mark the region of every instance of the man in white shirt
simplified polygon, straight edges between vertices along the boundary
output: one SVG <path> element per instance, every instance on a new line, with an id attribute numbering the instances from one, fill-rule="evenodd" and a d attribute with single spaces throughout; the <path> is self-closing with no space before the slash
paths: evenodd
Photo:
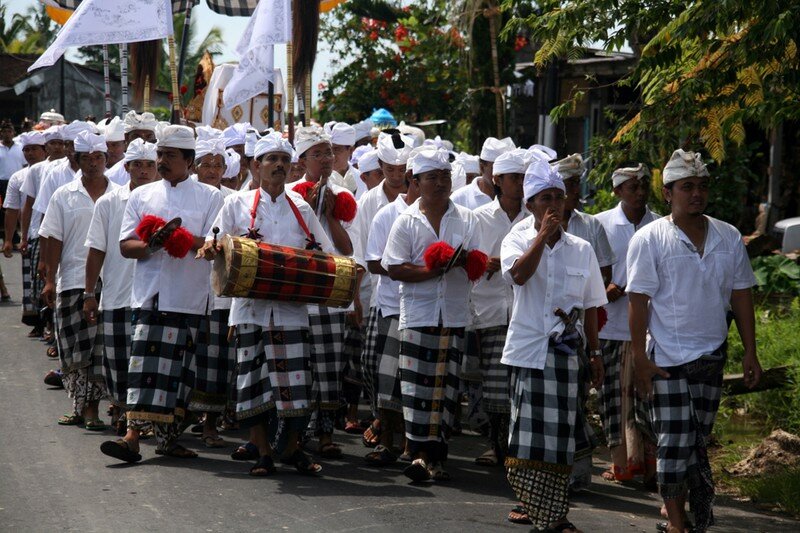
<path id="1" fill-rule="evenodd" d="M 744 348 L 743 366 L 745 386 L 753 388 L 762 376 L 756 352 L 754 314 L 751 289 L 755 280 L 741 235 L 735 227 L 703 214 L 708 203 L 710 176 L 699 154 L 677 149 L 663 170 L 664 198 L 671 207 L 671 215 L 652 222 L 637 232 L 631 240 L 627 256 L 630 327 L 637 394 L 651 401 L 650 413 L 657 440 L 657 480 L 668 518 L 658 529 L 672 533 L 682 533 L 686 528 L 703 532 L 713 523 L 714 486 L 706 450 L 706 439 L 710 436 L 719 404 L 727 349 L 728 309 L 732 311 Z M 694 518 L 694 526 L 687 524 L 685 505 L 688 499 Z"/>
<path id="2" fill-rule="evenodd" d="M 354 148 L 356 132 L 352 126 L 342 122 L 338 122 L 331 125 L 326 125 L 325 131 L 331 138 L 331 144 L 334 155 L 333 170 L 337 173 L 333 176 L 341 176 L 341 180 L 338 184 L 351 192 L 357 200 L 367 191 L 366 185 L 360 178 L 360 171 L 351 165 L 350 161 Z"/>
<path id="3" fill-rule="evenodd" d="M 236 123 L 224 129 L 222 137 L 224 141 L 226 149 L 231 148 L 240 156 L 241 162 L 239 174 L 223 180 L 223 185 L 234 190 L 239 190 L 241 186 L 247 179 L 249 168 L 249 159 L 246 155 L 245 151 L 245 147 L 247 140 L 247 131 L 252 127 L 249 122 Z"/>
<path id="4" fill-rule="evenodd" d="M 128 145 L 124 159 L 126 171 L 130 176 L 130 182 L 100 197 L 95 204 L 85 244 L 88 249 L 85 272 L 83 313 L 90 325 L 99 324 L 103 347 L 103 368 L 108 398 L 112 405 L 112 424 L 120 437 L 126 433 L 125 414 L 127 407 L 128 372 L 131 338 L 131 312 L 130 301 L 135 262 L 122 256 L 119 245 L 119 238 L 122 220 L 131 190 L 159 179 L 156 169 L 156 146 L 138 139 Z M 103 282 L 100 301 L 94 296 L 101 274 Z"/>
<path id="5" fill-rule="evenodd" d="M 579 440 L 586 441 L 591 430 L 582 412 L 579 391 L 583 384 L 580 378 L 583 343 L 588 342 L 591 372 L 595 386 L 601 384 L 603 371 L 597 335 L 597 307 L 606 303 L 605 291 L 596 258 L 588 242 L 563 231 L 561 224 L 565 194 L 564 182 L 545 161 L 535 159 L 527 169 L 523 186 L 527 209 L 533 214 L 534 224 L 523 228 L 518 225 L 503 240 L 501 251 L 502 275 L 508 283 L 513 283 L 514 299 L 502 361 L 511 367 L 511 413 L 509 446 L 505 463 L 508 479 L 522 505 L 522 510 L 537 529 L 577 532 L 577 528 L 567 520 L 569 478 Z"/>
<path id="6" fill-rule="evenodd" d="M 322 470 L 298 446 L 298 436 L 306 427 L 314 407 L 312 392 L 311 343 L 309 335 L 308 306 L 302 303 L 250 298 L 233 298 L 229 324 L 236 328 L 236 351 L 238 366 L 236 404 L 237 419 L 242 427 L 251 427 L 251 437 L 258 448 L 260 457 L 250 471 L 252 476 L 269 476 L 276 472 L 273 456 L 284 457 L 302 474 L 313 474 Z M 279 133 L 270 133 L 259 140 L 254 151 L 259 188 L 229 196 L 214 223 L 221 236 L 257 236 L 265 242 L 305 249 L 312 237 L 323 251 L 334 254 L 335 249 L 310 206 L 297 194 L 284 188 L 290 166 L 292 147 Z M 204 258 L 212 260 L 222 249 L 212 233 L 202 251 Z"/>
<path id="7" fill-rule="evenodd" d="M 479 377 L 480 405 L 489 418 L 490 432 L 490 449 L 475 460 L 477 464 L 493 466 L 503 462 L 508 442 L 508 421 L 510 414 L 509 385 L 509 367 L 500 362 L 507 332 L 510 308 L 513 295 L 511 287 L 498 272 L 500 268 L 500 252 L 502 241 L 516 223 L 531 215 L 524 206 L 523 191 L 523 180 L 527 164 L 521 155 L 513 152 L 506 152 L 497 158 L 493 166 L 494 178 L 497 194 L 493 201 L 476 209 L 474 213 L 477 220 L 477 247 L 489 256 L 489 263 L 486 274 L 477 281 L 470 294 L 470 308 L 473 328 L 478 342 L 477 364 L 472 365 L 466 364 L 465 368 L 476 367 L 480 373 Z"/>
<path id="8" fill-rule="evenodd" d="M 441 466 L 447 455 L 447 443 L 454 419 L 458 398 L 460 368 L 463 350 L 464 328 L 468 322 L 468 300 L 470 285 L 466 270 L 468 251 L 476 248 L 475 218 L 471 211 L 450 201 L 451 167 L 447 151 L 423 146 L 412 158 L 412 179 L 418 182 L 421 198 L 400 215 L 393 225 L 386 244 L 382 264 L 392 279 L 400 282 L 400 311 L 399 326 L 401 341 L 399 362 L 405 434 L 413 462 L 403 473 L 414 481 L 449 479 L 449 475 Z M 450 250 L 435 261 L 431 260 L 433 250 Z M 426 253 L 431 266 L 429 270 L 425 259 Z"/>
<path id="9" fill-rule="evenodd" d="M 96 323 L 90 324 L 83 312 L 83 299 L 94 297 L 94 292 L 84 293 L 84 287 L 87 250 L 85 243 L 95 203 L 100 196 L 117 188 L 104 176 L 106 144 L 102 136 L 84 131 L 74 141 L 74 156 L 82 175 L 80 179 L 70 182 L 56 190 L 51 199 L 40 228 L 40 236 L 49 239 L 46 254 L 47 276 L 42 296 L 48 306 L 55 309 L 58 351 L 65 388 L 73 403 L 73 411 L 61 417 L 57 422 L 61 425 L 85 424 L 85 429 L 102 431 L 106 426 L 99 417 L 99 401 L 106 395 L 102 366 L 102 339 L 98 339 Z"/>
<path id="10" fill-rule="evenodd" d="M 626 260 L 629 243 L 635 232 L 658 218 L 647 206 L 650 189 L 649 170 L 643 164 L 634 167 L 618 168 L 612 174 L 613 191 L 620 201 L 616 207 L 598 214 L 596 218 L 603 226 L 612 248 L 616 260 L 612 267 L 611 281 L 606 285 L 606 292 L 609 303 L 605 307 L 607 314 L 607 321 L 599 334 L 602 344 L 605 374 L 603 386 L 599 390 L 601 416 L 607 444 L 611 451 L 612 467 L 602 475 L 605 480 L 628 481 L 635 475 L 643 475 L 646 483 L 654 483 L 655 469 L 655 444 L 646 432 L 642 432 L 639 428 L 648 423 L 641 418 L 646 409 L 636 409 L 633 387 L 633 362 L 630 350 L 630 331 L 628 326 L 627 271 Z"/>
<path id="11" fill-rule="evenodd" d="M 156 140 L 155 132 L 158 122 L 152 113 L 146 112 L 140 114 L 132 109 L 121 121 L 116 116 L 105 129 L 122 147 L 123 155 L 130 142 L 136 139 L 141 139 L 146 142 L 155 144 Z M 114 182 L 120 185 L 128 184 L 130 177 L 125 168 L 124 157 L 108 169 L 107 176 Z"/>
<path id="12" fill-rule="evenodd" d="M 176 442 L 181 435 L 195 370 L 195 353 L 199 327 L 207 306 L 210 264 L 195 260 L 192 252 L 202 246 L 222 203 L 221 192 L 189 178 L 195 154 L 194 132 L 186 126 L 170 125 L 163 128 L 157 142 L 157 170 L 163 179 L 137 188 L 130 194 L 120 230 L 120 249 L 123 257 L 136 260 L 131 296 L 132 320 L 133 327 L 130 363 L 128 370 L 128 431 L 122 440 L 104 442 L 100 450 L 105 454 L 127 462 L 135 462 L 141 459 L 139 452 L 139 432 L 146 422 L 152 423 L 156 439 L 156 454 L 182 458 L 192 458 L 198 455 Z M 181 217 L 181 227 L 171 231 L 165 223 Z"/>
<path id="13" fill-rule="evenodd" d="M 9 180 L 12 174 L 24 167 L 26 163 L 22 151 L 22 145 L 15 141 L 15 128 L 11 122 L 5 121 L 0 124 L 0 197 L 4 197 Z"/>
<path id="14" fill-rule="evenodd" d="M 467 185 L 460 188 L 453 193 L 451 198 L 454 203 L 473 210 L 492 201 L 495 196 L 493 177 L 493 162 L 502 154 L 513 150 L 517 148 L 511 138 L 498 139 L 490 136 L 484 141 L 481 151 L 479 161 L 480 177 L 474 179 Z"/>

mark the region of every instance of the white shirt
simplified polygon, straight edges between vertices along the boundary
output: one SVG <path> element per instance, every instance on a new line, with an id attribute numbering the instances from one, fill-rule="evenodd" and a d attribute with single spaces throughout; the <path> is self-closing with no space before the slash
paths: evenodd
<path id="1" fill-rule="evenodd" d="M 370 190 L 367 185 L 361 177 L 361 172 L 353 167 L 351 167 L 351 171 L 354 173 L 356 181 L 356 189 L 355 196 L 357 201 L 359 200 Z"/>
<path id="2" fill-rule="evenodd" d="M 478 176 L 469 184 L 456 190 L 450 197 L 455 204 L 465 207 L 470 210 L 474 210 L 479 207 L 487 204 L 491 202 L 492 198 L 481 190 L 478 184 L 482 178 Z"/>
<path id="3" fill-rule="evenodd" d="M 80 170 L 74 172 L 67 158 L 63 158 L 47 168 L 41 179 L 40 187 L 33 206 L 34 210 L 44 214 L 49 205 L 50 199 L 57 189 L 66 184 L 79 179 L 82 175 Z"/>
<path id="4" fill-rule="evenodd" d="M 463 243 L 465 251 L 476 248 L 475 232 L 476 220 L 471 211 L 450 201 L 448 208 L 441 221 L 438 236 L 425 216 L 420 212 L 418 199 L 396 219 L 391 229 L 384 253 L 382 264 L 387 271 L 389 266 L 410 263 L 420 266 L 425 266 L 423 255 L 428 246 L 438 241 L 445 241 L 456 249 Z M 415 283 L 400 282 L 400 312 L 399 329 L 418 327 L 437 327 L 441 323 L 444 328 L 465 327 L 468 323 L 468 304 L 470 285 L 465 269 L 457 267 L 437 278 Z"/>
<path id="5" fill-rule="evenodd" d="M 209 290 L 211 264 L 205 260 L 196 260 L 192 251 L 181 259 L 170 257 L 165 250 L 161 249 L 148 258 L 136 260 L 131 300 L 131 308 L 152 309 L 154 296 L 158 295 L 158 311 L 202 315 L 206 313 Z M 215 218 L 222 204 L 222 196 L 218 190 L 187 178 L 173 187 L 166 179 L 136 188 L 130 195 L 124 216 L 119 240 L 138 239 L 135 230 L 145 215 L 154 215 L 168 221 L 176 217 L 182 217 L 182 225 L 195 236 L 205 236 L 210 232 Z"/>
<path id="6" fill-rule="evenodd" d="M 381 208 L 391 203 L 384 191 L 384 181 L 381 181 L 379 185 L 368 191 L 358 201 L 358 208 L 356 218 L 354 221 L 355 230 L 359 233 L 359 239 L 363 247 L 362 254 L 365 256 L 372 224 L 374 218 Z M 362 303 L 362 307 L 366 302 L 366 309 L 376 304 L 374 295 L 378 280 L 367 271 L 362 278 L 359 292 Z M 387 232 L 384 238 L 388 237 L 388 229 Z"/>
<path id="7" fill-rule="evenodd" d="M 314 212 L 301 196 L 291 191 L 283 192 L 274 202 L 269 194 L 262 190 L 256 214 L 255 226 L 265 242 L 305 249 L 307 238 L 287 200 L 287 195 L 294 202 L 309 230 L 326 253 L 334 253 L 334 247 L 328 238 Z M 252 324 L 269 328 L 271 319 L 277 327 L 308 328 L 308 308 L 307 304 L 248 298 L 233 298 L 230 317 L 230 325 Z M 221 229 L 218 239 L 224 235 L 243 236 L 247 234 L 251 223 L 251 211 L 257 190 L 243 191 L 227 197 L 213 225 Z M 213 239 L 213 233 L 207 235 L 207 240 Z"/>
<path id="8" fill-rule="evenodd" d="M 0 143 L 0 181 L 7 181 L 16 172 L 22 168 L 27 164 L 23 156 L 21 143 L 13 142 L 12 147 L 6 147 L 4 144 Z"/>
<path id="9" fill-rule="evenodd" d="M 501 362 L 508 365 L 537 369 L 544 369 L 550 336 L 560 335 L 564 329 L 564 322 L 553 312 L 558 307 L 568 314 L 575 308 L 586 309 L 603 305 L 607 302 L 603 281 L 595 254 L 587 241 L 562 231 L 561 236 L 553 248 L 546 244 L 536 270 L 529 280 L 522 286 L 514 284 L 510 271 L 515 262 L 529 249 L 538 233 L 532 224 L 528 228 L 512 230 L 503 240 L 501 248 L 501 268 L 504 279 L 513 284 L 514 298 L 511 316 Z"/>
<path id="10" fill-rule="evenodd" d="M 23 199 L 23 204 L 27 201 L 27 197 L 36 198 L 40 189 L 42 180 L 51 166 L 58 164 L 61 160 L 46 160 L 28 167 L 29 171 L 20 189 L 24 194 L 26 198 Z M 28 234 L 28 239 L 33 240 L 38 238 L 38 231 L 43 217 L 43 213 L 32 209 L 30 219 Z"/>
<path id="11" fill-rule="evenodd" d="M 649 330 L 648 353 L 655 352 L 655 363 L 659 366 L 676 366 L 696 359 L 717 349 L 727 339 L 728 329 L 726 315 L 733 290 L 747 289 L 755 285 L 755 278 L 739 230 L 726 223 L 708 216 L 708 229 L 703 257 L 694 251 L 689 238 L 666 216 L 637 231 L 630 243 L 627 258 L 628 280 L 627 292 L 644 294 L 650 297 L 648 326 Z"/>
<path id="12" fill-rule="evenodd" d="M 626 260 L 629 242 L 636 231 L 660 217 L 646 208 L 645 214 L 637 227 L 624 214 L 620 203 L 616 207 L 598 214 L 594 217 L 602 224 L 613 251 L 616 260 L 612 266 L 612 274 L 611 281 L 624 291 L 627 285 L 627 269 Z M 628 319 L 628 298 L 626 293 L 617 300 L 605 306 L 608 321 L 599 333 L 599 338 L 608 340 L 627 341 L 631 340 Z"/>
<path id="13" fill-rule="evenodd" d="M 209 302 L 209 313 L 213 310 L 230 310 L 232 305 L 232 298 L 228 297 L 220 297 L 216 295 L 212 287 L 210 287 Z M 222 194 L 223 200 L 229 196 L 239 192 L 221 185 L 219 189 Z M 213 237 L 213 230 L 212 232 L 212 239 Z"/>
<path id="14" fill-rule="evenodd" d="M 110 168 L 107 170 L 105 175 L 112 181 L 118 185 L 122 186 L 128 184 L 130 181 L 130 176 L 124 166 L 125 162 L 124 159 L 116 163 Z"/>
<path id="15" fill-rule="evenodd" d="M 110 310 L 130 307 L 131 294 L 136 260 L 124 258 L 120 250 L 119 239 L 123 216 L 131 191 L 129 185 L 115 187 L 115 189 L 99 198 L 96 202 L 85 242 L 85 246 L 105 253 L 101 276 L 103 284 L 99 306 L 100 310 Z"/>
<path id="16" fill-rule="evenodd" d="M 470 297 L 470 303 L 473 327 L 479 329 L 508 325 L 509 313 L 513 299 L 513 289 L 498 271 L 488 280 L 488 274 L 484 274 L 473 286 Z M 522 205 L 520 211 L 514 220 L 510 220 L 500 205 L 499 200 L 496 198 L 491 202 L 478 208 L 474 211 L 477 221 L 477 248 L 491 257 L 500 257 L 502 241 L 516 223 L 530 216 L 530 212 Z"/>
<path id="17" fill-rule="evenodd" d="M 57 293 L 85 287 L 85 268 L 88 251 L 85 243 L 95 204 L 91 197 L 83 185 L 82 180 L 76 180 L 57 189 L 51 199 L 39 231 L 40 236 L 61 241 L 62 247 L 56 279 L 57 283 L 56 289 Z M 104 194 L 114 190 L 117 186 L 109 181 Z"/>
<path id="18" fill-rule="evenodd" d="M 22 185 L 24 182 L 29 171 L 29 167 L 25 167 L 13 173 L 8 182 L 5 198 L 4 196 L 2 207 L 5 209 L 11 209 L 20 210 L 24 204 L 26 196 L 21 190 Z"/>
<path id="19" fill-rule="evenodd" d="M 381 261 L 393 223 L 409 206 L 406 202 L 405 195 L 401 194 L 393 202 L 382 207 L 373 218 L 370 227 L 365 257 L 365 261 Z M 376 281 L 376 286 L 373 292 L 374 296 L 374 306 L 380 310 L 383 317 L 400 315 L 400 282 L 393 280 L 387 275 L 373 275 Z"/>

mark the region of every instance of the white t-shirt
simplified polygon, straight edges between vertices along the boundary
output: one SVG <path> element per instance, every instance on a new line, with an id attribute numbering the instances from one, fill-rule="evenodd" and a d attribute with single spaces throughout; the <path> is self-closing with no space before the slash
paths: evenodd
<path id="1" fill-rule="evenodd" d="M 484 274 L 473 286 L 470 297 L 470 305 L 472 316 L 472 324 L 475 329 L 480 329 L 508 325 L 509 313 L 513 299 L 513 291 L 511 286 L 498 271 L 488 280 L 488 274 Z M 530 216 L 530 212 L 523 205 L 515 219 L 511 221 L 500 205 L 496 197 L 493 201 L 474 210 L 477 221 L 477 248 L 491 257 L 499 257 L 502 241 L 516 223 Z"/>
<path id="2" fill-rule="evenodd" d="M 100 310 L 110 310 L 130 307 L 130 303 L 135 264 L 135 260 L 124 258 L 121 253 L 119 241 L 120 230 L 124 213 L 131 191 L 129 185 L 120 186 L 99 198 L 95 205 L 85 244 L 86 248 L 92 248 L 105 253 L 101 277 L 103 282 L 101 297 L 99 304 Z"/>
<path id="3" fill-rule="evenodd" d="M 48 167 L 46 171 L 42 177 L 40 187 L 33 206 L 34 210 L 44 214 L 49 205 L 50 199 L 57 189 L 66 184 L 80 179 L 82 175 L 80 170 L 74 171 L 71 166 L 67 158 L 65 158 Z"/>
<path id="4" fill-rule="evenodd" d="M 650 297 L 648 326 L 649 330 L 648 353 L 654 352 L 656 365 L 670 367 L 692 361 L 717 349 L 727 339 L 728 329 L 726 316 L 733 290 L 749 289 L 756 282 L 741 235 L 736 228 L 722 221 L 707 216 L 708 230 L 702 259 L 695 251 L 690 239 L 672 222 L 669 216 L 653 222 L 636 232 L 630 242 L 627 258 L 628 282 L 627 292 L 644 294 Z"/>
<path id="5" fill-rule="evenodd" d="M 501 248 L 501 268 L 504 279 L 513 285 L 514 297 L 511 316 L 501 363 L 508 365 L 537 369 L 544 369 L 550 336 L 561 335 L 566 324 L 553 312 L 558 307 L 568 314 L 575 308 L 586 309 L 603 305 L 607 302 L 604 285 L 595 254 L 587 241 L 562 231 L 561 237 L 552 248 L 545 244 L 540 261 L 535 272 L 523 286 L 514 283 L 510 270 L 514 264 L 531 246 L 538 232 L 531 224 L 528 228 L 512 230 L 503 240 Z"/>
<path id="6" fill-rule="evenodd" d="M 279 196 L 274 202 L 269 194 L 262 190 L 256 214 L 255 225 L 264 242 L 305 249 L 307 238 L 287 200 L 287 196 L 294 202 L 309 230 L 326 253 L 335 253 L 334 247 L 328 238 L 314 212 L 301 196 L 291 191 L 287 191 Z M 230 316 L 230 325 L 252 324 L 269 328 L 271 318 L 274 325 L 279 327 L 304 328 L 308 327 L 308 308 L 307 304 L 248 298 L 233 298 Z M 251 211 L 255 198 L 256 190 L 241 192 L 228 196 L 213 224 L 220 229 L 218 240 L 227 235 L 238 237 L 247 235 L 251 222 Z M 213 233 L 207 233 L 207 240 L 213 239 Z"/>
<path id="7" fill-rule="evenodd" d="M 393 223 L 399 216 L 403 212 L 409 207 L 405 199 L 405 195 L 401 194 L 393 202 L 382 207 L 373 218 L 370 227 L 365 259 L 367 261 L 381 261 Z M 392 280 L 388 275 L 372 275 L 376 280 L 376 286 L 374 292 L 374 306 L 379 309 L 384 317 L 400 315 L 400 282 Z"/>
<path id="8" fill-rule="evenodd" d="M 373 220 L 379 210 L 390 203 L 390 202 L 384 191 L 384 180 L 379 185 L 368 191 L 358 200 L 358 209 L 354 225 L 359 235 L 359 239 L 363 247 L 362 254 L 366 255 L 366 249 Z M 362 278 L 360 289 L 360 297 L 362 301 L 362 307 L 368 308 L 375 305 L 375 292 L 378 282 L 372 274 L 366 272 Z"/>
<path id="9" fill-rule="evenodd" d="M 627 285 L 627 269 L 626 260 L 629 243 L 635 232 L 660 217 L 648 209 L 637 227 L 629 221 L 619 203 L 616 207 L 598 214 L 595 217 L 603 226 L 613 251 L 616 260 L 612 266 L 612 282 L 624 290 Z M 599 338 L 608 340 L 627 341 L 631 340 L 628 319 L 628 298 L 627 293 L 612 303 L 608 303 L 605 307 L 608 319 L 604 327 L 599 333 Z"/>
<path id="10" fill-rule="evenodd" d="M 209 303 L 209 313 L 214 310 L 227 310 L 231 309 L 232 303 L 232 298 L 228 297 L 220 297 L 215 294 L 214 290 L 210 286 Z M 219 189 L 222 194 L 223 200 L 227 197 L 239 192 L 221 185 Z M 212 239 L 213 237 L 213 230 L 212 232 Z"/>
<path id="11" fill-rule="evenodd" d="M 8 183 L 5 197 L 3 199 L 2 207 L 5 209 L 9 209 L 20 210 L 24 204 L 26 196 L 21 190 L 21 188 L 29 171 L 29 167 L 25 167 L 15 172 L 8 181 Z"/>
<path id="12" fill-rule="evenodd" d="M 456 249 L 463 244 L 463 249 L 468 250 L 476 248 L 476 219 L 471 211 L 450 201 L 449 206 L 440 223 L 439 235 L 435 232 L 428 220 L 420 211 L 418 199 L 402 213 L 393 224 L 384 253 L 382 264 L 387 271 L 389 266 L 410 263 L 421 266 L 425 265 L 423 257 L 425 250 L 432 244 L 439 241 L 446 242 Z M 415 283 L 400 282 L 400 310 L 399 329 L 419 327 L 435 327 L 441 325 L 446 328 L 465 327 L 468 323 L 468 302 L 471 283 L 468 279 L 465 269 L 457 267 L 437 278 Z"/>
<path id="13" fill-rule="evenodd" d="M 485 205 L 491 202 L 492 198 L 481 190 L 478 184 L 482 177 L 478 176 L 469 184 L 456 190 L 451 195 L 451 200 L 456 204 L 465 207 L 470 210 L 474 210 L 481 206 Z"/>
<path id="14" fill-rule="evenodd" d="M 88 250 L 85 244 L 95 204 L 83 185 L 82 180 L 75 180 L 57 189 L 52 196 L 39 231 L 40 236 L 61 241 L 62 247 L 59 265 L 56 277 L 57 284 L 56 291 L 61 293 L 70 289 L 85 288 L 85 268 Z M 108 181 L 104 195 L 118 187 L 113 182 Z"/>
<path id="15" fill-rule="evenodd" d="M 109 179 L 115 183 L 120 186 L 128 184 L 130 181 L 130 176 L 124 166 L 125 162 L 124 159 L 116 163 L 109 169 L 106 171 L 106 175 Z"/>
<path id="16" fill-rule="evenodd" d="M 152 309 L 154 296 L 158 295 L 158 307 L 159 311 L 204 315 L 207 309 L 211 267 L 209 262 L 195 259 L 195 254 L 191 252 L 181 259 L 173 258 L 163 248 L 147 258 L 136 260 L 131 300 L 131 308 Z M 144 216 L 154 215 L 168 221 L 176 217 L 182 217 L 182 226 L 195 236 L 205 236 L 210 232 L 215 218 L 222 205 L 222 196 L 218 190 L 187 178 L 174 186 L 165 179 L 136 188 L 130 195 L 124 216 L 120 233 L 120 241 L 139 238 L 135 231 Z"/>
<path id="17" fill-rule="evenodd" d="M 63 160 L 59 159 L 54 161 L 46 160 L 35 164 L 29 167 L 29 171 L 20 189 L 26 197 L 23 201 L 23 205 L 27 201 L 27 197 L 36 199 L 40 190 L 42 181 L 44 177 L 52 166 L 59 164 Z M 33 240 L 38 238 L 38 231 L 43 217 L 43 213 L 32 209 L 28 233 L 28 239 Z"/>
<path id="18" fill-rule="evenodd" d="M 14 141 L 11 147 L 6 147 L 4 144 L 0 143 L 0 181 L 4 181 L 9 180 L 12 175 L 27 164 L 24 157 L 21 144 Z"/>

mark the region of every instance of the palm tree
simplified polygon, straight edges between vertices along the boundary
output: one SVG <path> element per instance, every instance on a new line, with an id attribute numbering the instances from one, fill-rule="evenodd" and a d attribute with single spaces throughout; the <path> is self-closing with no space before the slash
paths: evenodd
<path id="1" fill-rule="evenodd" d="M 56 32 L 56 26 L 47 14 L 43 5 L 38 8 L 33 6 L 29 7 L 25 14 L 17 13 L 11 17 L 10 24 L 6 25 L 6 14 L 7 6 L 0 2 L 0 50 L 7 53 L 26 54 L 42 54 L 55 38 Z"/>

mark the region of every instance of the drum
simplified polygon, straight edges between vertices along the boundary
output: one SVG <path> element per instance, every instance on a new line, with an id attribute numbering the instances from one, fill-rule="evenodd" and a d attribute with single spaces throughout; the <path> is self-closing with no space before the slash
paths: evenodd
<path id="1" fill-rule="evenodd" d="M 352 259 L 316 251 L 258 242 L 247 238 L 226 236 L 221 239 L 222 253 L 217 256 L 213 265 L 212 286 L 218 296 L 264 299 L 298 303 L 310 303 L 333 307 L 347 308 L 353 301 L 357 285 L 357 265 Z"/>

